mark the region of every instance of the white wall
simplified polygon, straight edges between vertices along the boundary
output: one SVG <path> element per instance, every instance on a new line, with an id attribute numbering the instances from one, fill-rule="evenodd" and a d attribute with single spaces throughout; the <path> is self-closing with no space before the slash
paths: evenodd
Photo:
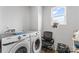
<path id="1" fill-rule="evenodd" d="M 55 42 L 55 44 L 61 42 L 59 43 L 63 43 L 69 45 L 69 46 L 72 50 L 73 46 L 73 41 L 72 40 L 73 32 L 74 30 L 79 29 L 79 14 L 78 10 L 79 12 L 79 7 L 74 6 L 76 7 L 71 6 L 73 7 L 67 7 L 67 18 L 66 16 L 67 21 L 67 25 L 61 26 L 60 26 L 56 29 L 52 28 L 51 25 L 51 7 L 43 7 L 43 20 L 42 24 L 43 22 L 42 29 L 43 31 L 48 30 L 49 31 L 51 31 L 55 34 L 53 35 Z"/>
<path id="2" fill-rule="evenodd" d="M 5 6 L 1 7 L 0 8 L 0 32 L 4 31 L 3 32 L 8 28 L 6 27 L 13 28 L 14 29 L 15 27 L 16 31 L 20 31 L 24 30 L 25 32 L 30 31 L 34 31 L 41 30 L 41 28 L 42 22 L 41 24 L 42 20 L 42 7 L 38 6 L 40 7 L 36 6 L 28 6 L 22 7 L 24 6 L 20 7 L 22 6 L 8 6 L 4 7 Z"/>
<path id="3" fill-rule="evenodd" d="M 42 7 L 39 6 L 38 9 L 38 31 L 42 31 Z"/>
<path id="4" fill-rule="evenodd" d="M 42 19 L 42 7 L 38 6 L 33 6 L 31 7 L 30 8 L 30 29 L 28 30 L 37 31 L 39 31 L 37 30 L 41 31 Z"/>
<path id="5" fill-rule="evenodd" d="M 1 33 L 3 31 L 3 28 L 5 31 L 6 27 L 9 27 L 9 28 L 15 28 L 17 31 L 20 31 L 24 29 L 29 30 L 29 24 L 28 24 L 29 23 L 29 7 L 17 7 L 17 6 L 13 7 L 12 6 L 11 7 L 10 6 L 9 7 L 0 7 L 0 21 L 1 23 L 0 23 L 0 29 L 2 29 Z M 2 21 L 2 22 L 1 21 Z"/>
<path id="6" fill-rule="evenodd" d="M 0 33 L 2 29 L 2 7 L 0 7 Z"/>
<path id="7" fill-rule="evenodd" d="M 30 29 L 28 30 L 32 30 L 36 31 L 38 26 L 38 12 L 37 7 L 32 6 L 31 8 L 30 6 Z"/>

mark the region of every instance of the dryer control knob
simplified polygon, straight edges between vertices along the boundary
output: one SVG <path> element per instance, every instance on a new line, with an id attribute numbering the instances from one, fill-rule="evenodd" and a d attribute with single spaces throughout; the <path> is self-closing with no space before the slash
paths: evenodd
<path id="1" fill-rule="evenodd" d="M 37 36 L 37 33 L 36 34 Z"/>
<path id="2" fill-rule="evenodd" d="M 27 35 L 22 35 L 25 36 Z"/>
<path id="3" fill-rule="evenodd" d="M 21 36 L 19 36 L 18 38 L 20 41 L 21 37 Z"/>

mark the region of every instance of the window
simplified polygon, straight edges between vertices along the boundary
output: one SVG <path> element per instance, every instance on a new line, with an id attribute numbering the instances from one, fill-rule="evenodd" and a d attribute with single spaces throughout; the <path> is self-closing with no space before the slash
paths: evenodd
<path id="1" fill-rule="evenodd" d="M 52 23 L 53 24 L 54 23 L 58 23 L 60 25 L 66 25 L 66 7 L 53 7 L 51 10 Z"/>

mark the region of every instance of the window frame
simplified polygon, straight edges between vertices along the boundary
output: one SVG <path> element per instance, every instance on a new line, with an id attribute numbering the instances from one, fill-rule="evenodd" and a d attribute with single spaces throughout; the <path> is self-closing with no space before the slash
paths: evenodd
<path id="1" fill-rule="evenodd" d="M 66 6 L 56 6 L 51 8 L 51 16 L 52 22 L 51 20 L 52 24 L 51 22 L 52 25 L 55 23 L 54 16 L 52 14 L 53 10 L 52 9 L 59 8 L 64 8 L 64 23 L 62 24 L 59 22 L 55 22 L 58 23 L 58 25 L 66 25 L 67 24 L 66 13 L 67 10 L 65 9 L 67 9 Z"/>

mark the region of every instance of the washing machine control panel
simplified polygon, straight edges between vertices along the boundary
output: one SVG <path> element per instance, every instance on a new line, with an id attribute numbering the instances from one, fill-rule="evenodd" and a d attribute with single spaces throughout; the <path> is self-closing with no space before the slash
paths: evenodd
<path id="1" fill-rule="evenodd" d="M 23 35 L 19 35 L 18 38 L 19 40 L 23 40 L 30 37 L 29 36 L 28 34 L 21 34 Z"/>

